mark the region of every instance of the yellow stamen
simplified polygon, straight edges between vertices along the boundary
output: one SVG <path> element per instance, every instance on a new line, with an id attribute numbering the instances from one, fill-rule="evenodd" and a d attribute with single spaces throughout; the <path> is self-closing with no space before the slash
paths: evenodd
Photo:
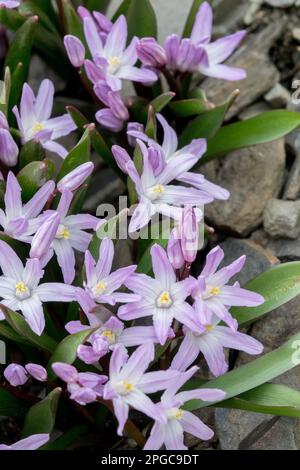
<path id="1" fill-rule="evenodd" d="M 28 292 L 28 288 L 25 284 L 24 282 L 21 282 L 17 283 L 15 288 L 16 288 L 17 293 L 22 294 Z"/>
<path id="2" fill-rule="evenodd" d="M 205 327 L 206 331 L 212 331 L 214 329 L 214 325 L 206 325 Z"/>
<path id="3" fill-rule="evenodd" d="M 33 126 L 32 130 L 33 134 L 35 134 L 45 129 L 45 125 L 42 123 L 38 122 Z"/>
<path id="4" fill-rule="evenodd" d="M 114 333 L 110 330 L 106 330 L 102 332 L 102 336 L 104 336 L 109 342 L 110 343 L 114 343 L 116 339 L 116 334 Z"/>
<path id="5" fill-rule="evenodd" d="M 184 411 L 178 408 L 172 408 L 168 410 L 167 413 L 168 418 L 171 419 L 181 420 L 184 414 Z"/>
<path id="6" fill-rule="evenodd" d="M 121 381 L 115 384 L 115 390 L 121 395 L 126 395 L 133 391 L 135 389 L 135 385 L 125 380 L 123 381 Z"/>
<path id="7" fill-rule="evenodd" d="M 134 388 L 135 388 L 133 384 L 126 381 L 123 382 L 124 390 L 125 388 L 126 392 L 130 392 L 134 390 Z"/>
<path id="8" fill-rule="evenodd" d="M 100 281 L 95 287 L 96 296 L 97 295 L 98 295 L 104 292 L 107 286 L 107 285 L 104 281 Z"/>
<path id="9" fill-rule="evenodd" d="M 158 307 L 163 308 L 167 308 L 171 306 L 173 302 L 171 297 L 168 291 L 163 291 L 159 297 L 157 299 L 156 303 Z"/>
<path id="10" fill-rule="evenodd" d="M 218 295 L 222 292 L 221 291 L 219 287 L 212 287 L 209 291 L 210 294 L 213 295 Z"/>
<path id="11" fill-rule="evenodd" d="M 108 69 L 109 73 L 113 73 L 117 70 L 121 63 L 121 61 L 119 57 L 115 56 L 108 59 L 108 65 L 109 63 Z"/>
<path id="12" fill-rule="evenodd" d="M 163 193 L 165 189 L 164 186 L 163 186 L 159 184 L 157 185 L 156 185 L 151 188 L 154 193 L 159 194 Z"/>
<path id="13" fill-rule="evenodd" d="M 58 234 L 59 238 L 62 238 L 68 240 L 70 236 L 70 232 L 67 227 L 63 226 L 59 229 Z"/>

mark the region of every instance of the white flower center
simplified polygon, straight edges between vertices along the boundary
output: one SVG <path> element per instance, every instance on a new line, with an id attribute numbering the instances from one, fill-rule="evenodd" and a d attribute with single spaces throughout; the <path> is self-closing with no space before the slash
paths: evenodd
<path id="1" fill-rule="evenodd" d="M 181 420 L 184 414 L 184 411 L 178 408 L 172 408 L 166 411 L 166 412 L 168 419 L 170 419 Z"/>
<path id="2" fill-rule="evenodd" d="M 99 295 L 103 294 L 107 287 L 107 283 L 103 281 L 99 281 L 92 289 L 95 296 L 99 296 Z"/>
<path id="3" fill-rule="evenodd" d="M 119 57 L 115 56 L 114 56 L 108 59 L 108 73 L 110 74 L 114 74 L 118 69 L 121 63 L 121 59 Z"/>
<path id="4" fill-rule="evenodd" d="M 124 380 L 115 384 L 114 388 L 119 395 L 126 395 L 130 393 L 135 390 L 135 385 L 125 380 Z"/>
<path id="5" fill-rule="evenodd" d="M 207 286 L 207 287 L 206 291 L 202 294 L 202 298 L 205 300 L 206 299 L 212 298 L 211 297 L 220 295 L 221 291 L 220 287 L 216 286 Z"/>
<path id="6" fill-rule="evenodd" d="M 69 229 L 65 226 L 61 224 L 60 224 L 58 228 L 57 235 L 56 233 L 56 238 L 60 239 L 64 239 L 66 240 L 70 238 L 70 233 Z"/>
<path id="7" fill-rule="evenodd" d="M 32 128 L 32 134 L 34 135 L 41 131 L 45 129 L 45 125 L 43 123 L 39 122 L 37 122 Z"/>
<path id="8" fill-rule="evenodd" d="M 173 303 L 173 301 L 168 291 L 163 291 L 157 299 L 156 302 L 157 307 L 164 308 L 169 308 Z"/>
<path id="9" fill-rule="evenodd" d="M 15 287 L 15 294 L 18 299 L 23 300 L 29 297 L 30 297 L 31 294 L 29 289 L 24 282 L 20 281 L 22 282 L 18 282 Z"/>
<path id="10" fill-rule="evenodd" d="M 147 197 L 151 200 L 155 200 L 158 199 L 165 190 L 165 187 L 162 185 L 158 184 L 154 186 L 153 186 L 148 189 L 146 193 Z"/>
<path id="11" fill-rule="evenodd" d="M 211 324 L 209 324 L 205 325 L 206 332 L 207 330 L 208 332 L 214 330 L 215 326 Z"/>

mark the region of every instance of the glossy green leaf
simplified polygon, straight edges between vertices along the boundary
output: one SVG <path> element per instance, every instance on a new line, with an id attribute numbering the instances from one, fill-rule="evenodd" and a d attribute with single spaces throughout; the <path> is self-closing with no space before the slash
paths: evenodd
<path id="1" fill-rule="evenodd" d="M 112 21 L 115 22 L 120 15 L 124 15 L 126 16 L 130 5 L 132 0 L 123 0 L 118 8 L 114 14 L 112 18 Z"/>
<path id="2" fill-rule="evenodd" d="M 86 48 L 87 54 L 89 51 L 86 41 L 83 28 L 83 23 L 77 13 L 74 7 L 71 2 L 63 0 L 62 5 L 63 10 L 64 14 L 65 25 L 66 33 L 74 35 L 82 41 Z"/>
<path id="3" fill-rule="evenodd" d="M 40 161 L 44 159 L 45 157 L 45 151 L 41 144 L 33 139 L 24 144 L 21 149 L 19 157 L 19 168 L 23 168 L 30 163 Z"/>
<path id="4" fill-rule="evenodd" d="M 207 101 L 194 98 L 190 98 L 192 99 L 188 99 L 171 102 L 169 105 L 169 107 L 174 114 L 178 117 L 188 117 L 201 114 L 212 110 L 212 104 Z"/>
<path id="5" fill-rule="evenodd" d="M 44 183 L 52 178 L 54 173 L 55 167 L 51 159 L 46 159 L 42 161 L 36 161 L 32 162 L 27 165 L 18 173 L 17 178 L 20 185 L 22 189 L 22 198 L 23 202 L 26 202 L 33 197 L 33 196 L 40 188 Z"/>
<path id="6" fill-rule="evenodd" d="M 174 98 L 175 94 L 174 92 L 166 92 L 158 96 L 150 102 L 149 106 L 151 106 L 153 110 L 154 113 L 158 113 L 162 111 L 166 105 L 168 105 L 173 98 Z"/>
<path id="7" fill-rule="evenodd" d="M 210 139 L 214 136 L 220 128 L 223 122 L 225 116 L 228 110 L 231 106 L 235 100 L 239 93 L 239 91 L 237 90 L 230 95 L 230 96 L 223 104 L 201 114 L 191 121 L 185 128 L 179 140 L 179 146 L 182 147 L 189 144 L 193 139 L 202 138 Z"/>
<path id="8" fill-rule="evenodd" d="M 128 40 L 132 39 L 135 36 L 142 38 L 143 37 L 157 37 L 157 22 L 155 13 L 150 1 L 151 0 L 131 0 L 131 1 L 126 13 L 128 28 Z"/>
<path id="9" fill-rule="evenodd" d="M 58 404 L 61 393 L 61 388 L 56 388 L 51 392 L 42 400 L 30 408 L 26 416 L 22 433 L 22 438 L 35 434 L 49 433 L 50 434 L 53 430 L 55 423 Z"/>
<path id="10" fill-rule="evenodd" d="M 57 346 L 51 357 L 47 367 L 48 373 L 49 378 L 52 379 L 56 377 L 56 375 L 52 369 L 51 365 L 56 362 L 63 362 L 68 364 L 72 364 L 76 360 L 78 347 L 83 343 L 84 343 L 94 330 L 94 329 L 87 329 L 74 334 L 66 336 Z"/>
<path id="11" fill-rule="evenodd" d="M 25 338 L 21 336 L 3 321 L 1 321 L 0 324 L 0 337 L 14 342 L 15 343 L 25 344 L 28 345 L 29 343 Z"/>
<path id="12" fill-rule="evenodd" d="M 256 307 L 235 307 L 231 309 L 231 313 L 238 321 L 240 325 L 254 321 L 291 300 L 300 294 L 300 262 L 291 262 L 275 266 L 264 272 L 247 283 L 244 287 L 262 295 L 265 299 L 264 304 Z"/>
<path id="13" fill-rule="evenodd" d="M 86 129 L 82 137 L 78 143 L 70 152 L 65 159 L 63 163 L 60 171 L 57 178 L 57 181 L 60 181 L 65 175 L 69 173 L 75 169 L 80 165 L 89 161 L 90 161 L 91 134 L 95 128 L 94 124 L 89 124 Z"/>
<path id="14" fill-rule="evenodd" d="M 201 5 L 204 1 L 205 0 L 193 0 L 193 4 L 192 5 L 187 19 L 186 22 L 182 36 L 183 37 L 190 37 L 197 13 Z"/>
<path id="15" fill-rule="evenodd" d="M 6 116 L 8 112 L 9 99 L 11 90 L 11 73 L 9 68 L 8 66 L 5 70 L 4 76 L 4 80 L 0 82 L 0 111 L 2 111 Z"/>
<path id="16" fill-rule="evenodd" d="M 12 417 L 16 418 L 23 417 L 25 414 L 27 409 L 26 404 L 16 397 L 11 394 L 6 390 L 0 388 L 0 416 Z"/>
<path id="17" fill-rule="evenodd" d="M 38 24 L 38 16 L 33 16 L 28 19 L 17 31 L 11 44 L 5 61 L 5 67 L 9 67 L 12 74 L 13 74 L 19 63 L 23 63 L 23 82 L 25 82 L 28 74 L 31 56 L 31 50 L 33 43 Z"/>
<path id="18" fill-rule="evenodd" d="M 87 0 L 86 3 L 86 7 L 91 11 L 99 11 L 105 13 L 110 3 L 110 0 Z"/>
<path id="19" fill-rule="evenodd" d="M 91 132 L 91 139 L 92 145 L 94 149 L 98 154 L 106 163 L 106 164 L 112 168 L 118 173 L 120 174 L 120 171 L 115 162 L 115 160 L 111 152 L 104 139 L 96 128 Z M 73 106 L 67 106 L 67 110 L 74 122 L 77 126 L 79 130 L 83 131 L 89 123 L 89 122 L 86 118 L 78 109 Z"/>
<path id="20" fill-rule="evenodd" d="M 250 146 L 276 140 L 288 134 L 295 129 L 299 127 L 300 123 L 300 113 L 284 110 L 275 110 L 262 113 L 256 117 L 239 122 L 227 125 L 221 128 L 214 137 L 208 143 L 208 149 L 200 163 L 204 163 L 212 159 L 236 150 Z"/>
<path id="21" fill-rule="evenodd" d="M 197 379 L 193 379 L 187 384 L 186 389 L 203 388 L 215 388 L 223 390 L 226 394 L 227 399 L 240 395 L 261 385 L 274 379 L 300 364 L 300 334 L 297 334 L 279 348 L 256 359 L 245 365 L 231 371 L 224 375 L 205 383 L 201 382 Z M 194 410 L 214 403 L 210 403 L 199 400 L 192 400 L 185 405 L 185 409 Z"/>
<path id="22" fill-rule="evenodd" d="M 50 31 L 56 34 L 58 34 L 57 28 L 54 22 L 52 21 L 53 17 L 49 19 L 50 8 L 46 9 L 43 4 L 47 5 L 47 0 L 43 0 L 38 2 L 35 2 L 31 0 L 26 0 L 26 2 L 22 2 L 19 8 L 19 12 L 23 15 L 29 17 L 27 16 L 31 16 L 38 15 L 41 26 L 42 25 Z"/>
<path id="23" fill-rule="evenodd" d="M 13 330 L 30 342 L 33 345 L 47 352 L 52 353 L 55 351 L 56 345 L 57 343 L 51 338 L 44 333 L 40 336 L 36 335 L 27 324 L 22 315 L 9 309 L 0 303 L 0 307 L 4 314 L 7 321 Z"/>
<path id="24" fill-rule="evenodd" d="M 240 395 L 237 397 L 216 404 L 217 407 L 224 408 L 239 409 L 247 411 L 269 414 L 279 416 L 286 416 L 300 418 L 300 391 L 288 387 L 280 384 L 264 384 L 256 388 Z"/>

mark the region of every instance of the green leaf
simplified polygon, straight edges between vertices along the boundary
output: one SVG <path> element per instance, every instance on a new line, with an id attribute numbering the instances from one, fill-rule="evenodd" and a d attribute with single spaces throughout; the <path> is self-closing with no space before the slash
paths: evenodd
<path id="1" fill-rule="evenodd" d="M 151 0 L 131 0 L 131 1 L 126 13 L 128 28 L 128 40 L 130 40 L 135 36 L 142 38 L 143 37 L 157 37 L 157 22 L 155 13 L 150 1 Z"/>
<path id="2" fill-rule="evenodd" d="M 169 104 L 169 107 L 174 114 L 179 117 L 188 117 L 201 114 L 212 110 L 211 103 L 207 101 L 194 98 L 190 98 L 192 99 L 187 99 L 183 100 L 175 101 Z"/>
<path id="3" fill-rule="evenodd" d="M 43 446 L 40 450 L 48 450 L 46 451 L 54 450 L 58 451 L 59 450 L 68 450 L 68 449 L 76 440 L 82 436 L 87 434 L 88 430 L 89 429 L 85 426 L 81 425 L 76 425 L 78 426 L 74 426 L 66 432 L 61 436 L 57 438 L 54 442 L 49 443 Z"/>
<path id="4" fill-rule="evenodd" d="M 206 112 L 202 113 L 189 123 L 184 129 L 179 141 L 179 146 L 182 147 L 189 144 L 193 139 L 202 138 L 210 139 L 215 135 L 221 126 L 223 122 L 225 116 L 228 110 L 231 106 L 239 94 L 239 90 L 235 90 L 230 96 L 224 103 Z"/>
<path id="5" fill-rule="evenodd" d="M 56 375 L 52 369 L 51 365 L 56 362 L 61 362 L 71 364 L 76 360 L 78 347 L 83 343 L 84 343 L 94 330 L 95 329 L 87 329 L 89 330 L 84 330 L 66 337 L 58 344 L 52 356 L 51 357 L 47 367 L 48 373 L 49 378 L 52 379 L 56 377 Z"/>
<path id="6" fill-rule="evenodd" d="M 197 379 L 192 379 L 185 388 L 187 389 L 202 388 L 215 388 L 223 390 L 226 394 L 227 399 L 238 396 L 263 384 L 270 381 L 300 364 L 300 356 L 299 352 L 300 346 L 300 334 L 297 334 L 277 349 L 249 363 L 231 371 L 224 375 L 205 383 L 201 382 Z M 205 402 L 200 400 L 192 400 L 186 404 L 184 408 L 190 410 L 194 410 L 214 403 Z"/>
<path id="7" fill-rule="evenodd" d="M 62 6 L 64 15 L 66 32 L 75 36 L 79 38 L 85 46 L 87 54 L 89 55 L 89 49 L 87 45 L 84 33 L 83 24 L 79 16 L 70 1 L 62 0 Z"/>
<path id="8" fill-rule="evenodd" d="M 5 322 L 1 321 L 0 324 L 0 337 L 1 337 L 14 342 L 15 343 L 19 343 L 28 345 L 29 343 L 26 339 L 21 336 L 16 332 L 9 326 L 6 325 Z"/>
<path id="9" fill-rule="evenodd" d="M 276 384 L 263 384 L 263 385 L 242 394 L 234 398 L 216 404 L 217 407 L 224 408 L 239 409 L 247 411 L 255 412 L 280 416 L 286 416 L 300 418 L 300 392 L 284 385 Z"/>
<path id="10" fill-rule="evenodd" d="M 99 11 L 105 13 L 110 3 L 110 0 L 87 0 L 86 3 L 86 7 L 91 11 Z"/>
<path id="11" fill-rule="evenodd" d="M 25 415 L 26 411 L 26 406 L 21 400 L 16 397 L 12 395 L 7 391 L 1 388 L 0 389 L 0 416 L 4 416 L 17 418 L 22 417 Z"/>
<path id="12" fill-rule="evenodd" d="M 6 116 L 8 112 L 8 107 L 10 94 L 11 90 L 11 75 L 10 70 L 8 67 L 5 69 L 4 80 L 5 81 L 1 81 L 0 84 L 1 88 L 0 89 L 0 111 L 2 111 Z"/>
<path id="13" fill-rule="evenodd" d="M 56 342 L 51 338 L 44 333 L 40 337 L 33 332 L 24 319 L 20 314 L 11 310 L 7 307 L 0 303 L 0 307 L 4 314 L 7 321 L 14 331 L 16 331 L 20 336 L 25 338 L 32 344 L 45 351 L 51 353 L 55 350 L 56 346 Z"/>
<path id="14" fill-rule="evenodd" d="M 235 307 L 230 310 L 232 314 L 238 321 L 240 325 L 254 321 L 271 311 L 277 308 L 291 300 L 300 294 L 300 262 L 292 262 L 288 263 L 282 264 L 273 267 L 256 277 L 245 285 L 245 288 L 260 294 L 265 298 L 265 302 L 261 305 L 256 307 Z"/>
<path id="15" fill-rule="evenodd" d="M 31 56 L 31 50 L 33 43 L 38 24 L 38 16 L 33 16 L 28 19 L 18 30 L 15 35 L 8 52 L 5 63 L 5 67 L 9 67 L 12 74 L 13 74 L 19 63 L 23 64 L 22 74 L 23 82 L 25 82 L 28 74 Z"/>
<path id="16" fill-rule="evenodd" d="M 26 416 L 22 433 L 22 438 L 35 434 L 52 433 L 55 423 L 57 408 L 59 400 L 61 393 L 61 388 L 57 388 L 50 392 L 47 397 L 31 407 Z"/>
<path id="17" fill-rule="evenodd" d="M 57 24 L 53 23 L 52 19 L 49 18 L 50 9 L 46 10 L 43 6 L 43 4 L 47 4 L 47 0 L 39 1 L 38 3 L 32 0 L 26 0 L 26 2 L 22 2 L 19 8 L 19 12 L 23 15 L 28 17 L 29 16 L 37 15 L 39 18 L 41 24 L 50 31 L 58 35 Z"/>
<path id="18" fill-rule="evenodd" d="M 19 159 L 19 168 L 23 168 L 27 165 L 32 162 L 42 161 L 45 157 L 45 151 L 44 149 L 39 142 L 32 139 L 24 144 L 21 149 Z"/>
<path id="19" fill-rule="evenodd" d="M 182 36 L 183 37 L 190 37 L 195 20 L 196 15 L 201 5 L 204 1 L 205 0 L 194 0 L 189 13 L 184 29 Z"/>
<path id="20" fill-rule="evenodd" d="M 214 137 L 213 139 L 208 142 L 208 148 L 207 152 L 201 160 L 201 164 L 206 162 L 212 159 L 236 150 L 253 145 L 270 142 L 280 138 L 288 134 L 295 129 L 299 127 L 300 123 L 300 113 L 284 110 L 275 110 L 262 113 L 256 117 L 239 122 L 227 125 L 221 128 Z"/>
<path id="21" fill-rule="evenodd" d="M 61 180 L 64 176 L 75 169 L 80 165 L 89 161 L 90 161 L 91 134 L 95 128 L 94 124 L 89 124 L 86 129 L 82 137 L 78 143 L 70 152 L 65 159 L 63 163 L 57 178 L 57 182 Z"/>
<path id="22" fill-rule="evenodd" d="M 112 18 L 112 21 L 115 22 L 119 16 L 123 14 L 124 15 L 126 16 L 130 5 L 132 0 L 123 0 L 119 7 L 114 14 Z"/>
<path id="23" fill-rule="evenodd" d="M 99 249 L 101 242 L 104 238 L 109 238 L 115 241 L 127 235 L 127 227 L 128 209 L 122 209 L 120 213 L 110 219 L 106 221 L 100 226 L 95 234 L 92 239 L 89 246 L 89 250 L 94 258 L 98 261 L 99 253 Z M 96 215 L 101 216 L 101 213 Z"/>
<path id="24" fill-rule="evenodd" d="M 26 202 L 33 197 L 33 196 L 41 187 L 46 181 L 50 180 L 54 173 L 55 167 L 53 162 L 49 159 L 46 159 L 41 162 L 39 161 L 34 161 L 25 166 L 18 174 L 17 177 L 19 183 L 22 189 L 22 198 L 23 202 Z"/>
<path id="25" fill-rule="evenodd" d="M 176 94 L 173 92 L 166 92 L 158 96 L 150 102 L 149 107 L 151 106 L 152 108 L 154 113 L 158 113 L 162 111 L 167 104 L 169 104 Z"/>

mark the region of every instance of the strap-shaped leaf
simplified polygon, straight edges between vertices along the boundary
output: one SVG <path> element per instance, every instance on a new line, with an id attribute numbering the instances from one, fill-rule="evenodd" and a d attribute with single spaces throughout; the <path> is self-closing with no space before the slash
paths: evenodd
<path id="1" fill-rule="evenodd" d="M 94 129 L 94 124 L 89 124 L 80 140 L 74 148 L 70 152 L 67 156 L 63 163 L 60 171 L 57 178 L 57 181 L 60 181 L 65 175 L 69 173 L 75 169 L 80 165 L 89 161 L 90 161 L 91 136 Z"/>
<path id="2" fill-rule="evenodd" d="M 240 395 L 261 385 L 274 379 L 300 364 L 300 334 L 297 334 L 279 348 L 256 359 L 245 365 L 231 371 L 224 375 L 205 383 L 196 379 L 192 379 L 185 388 L 191 389 L 198 388 L 215 388 L 223 390 L 226 394 L 226 398 L 229 399 Z M 193 410 L 207 406 L 212 403 L 199 400 L 192 400 L 185 405 L 185 409 Z"/>
<path id="3" fill-rule="evenodd" d="M 239 122 L 227 125 L 221 128 L 213 138 L 208 143 L 208 148 L 207 152 L 201 160 L 202 164 L 212 159 L 236 150 L 247 147 L 276 140 L 288 134 L 300 125 L 300 113 L 284 110 L 275 110 L 262 113 L 256 117 Z"/>
<path id="4" fill-rule="evenodd" d="M 157 37 L 157 22 L 155 13 L 150 1 L 151 0 L 131 0 L 130 4 L 126 12 L 128 28 L 128 40 L 132 39 L 135 36 L 142 38 L 143 37 Z"/>
<path id="5" fill-rule="evenodd" d="M 286 303 L 300 294 L 300 262 L 290 262 L 275 266 L 266 271 L 247 283 L 245 287 L 246 288 L 261 294 L 265 298 L 265 302 L 261 305 L 256 307 L 235 307 L 231 309 L 231 313 L 238 321 L 240 325 L 253 322 L 264 315 Z"/>
<path id="6" fill-rule="evenodd" d="M 18 398 L 12 395 L 6 390 L 0 388 L 0 416 L 13 417 L 21 417 L 25 415 L 27 408 L 26 404 L 23 402 Z"/>
<path id="7" fill-rule="evenodd" d="M 190 37 L 194 23 L 196 15 L 201 5 L 204 1 L 205 0 L 194 0 L 189 13 L 184 29 L 182 36 L 183 37 Z"/>

